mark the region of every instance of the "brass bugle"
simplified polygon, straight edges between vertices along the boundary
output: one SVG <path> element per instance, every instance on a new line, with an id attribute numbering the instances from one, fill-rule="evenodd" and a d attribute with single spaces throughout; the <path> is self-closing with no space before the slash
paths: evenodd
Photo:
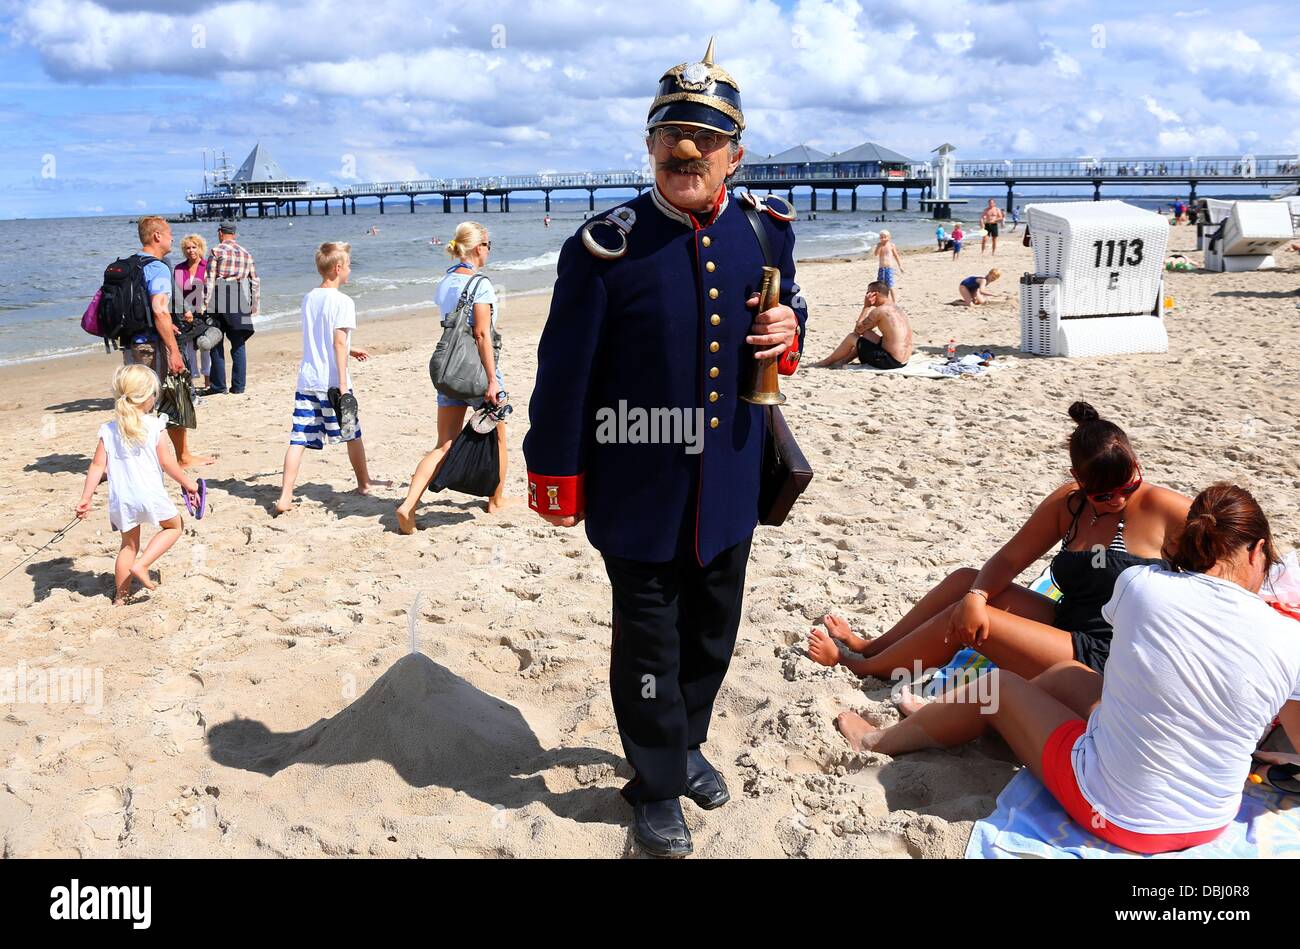
<path id="1" fill-rule="evenodd" d="M 779 390 L 779 377 L 777 356 L 754 361 L 747 391 L 741 394 L 741 398 L 750 403 L 761 405 L 780 405 L 785 403 L 786 398 Z M 762 279 L 759 294 L 759 303 L 757 312 L 761 313 L 778 306 L 780 301 L 780 272 L 778 268 L 765 266 L 762 269 Z"/>

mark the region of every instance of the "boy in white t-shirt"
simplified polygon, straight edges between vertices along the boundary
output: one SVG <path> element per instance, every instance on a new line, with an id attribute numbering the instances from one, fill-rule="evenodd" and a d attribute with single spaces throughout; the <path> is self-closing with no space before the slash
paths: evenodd
<path id="1" fill-rule="evenodd" d="M 340 401 L 349 397 L 352 390 L 348 368 L 348 356 L 365 362 L 369 356 L 365 350 L 351 347 L 351 333 L 356 326 L 355 303 L 339 289 L 347 283 L 350 273 L 350 244 L 343 242 L 326 242 L 319 246 L 315 255 L 316 267 L 322 278 L 321 285 L 304 295 L 301 310 L 303 354 L 295 395 L 290 445 L 285 456 L 281 496 L 274 505 L 274 514 L 286 513 L 293 504 L 293 492 L 304 452 L 307 448 L 319 450 L 327 443 L 346 442 L 349 458 L 356 476 L 358 494 L 368 494 L 374 484 L 384 485 L 392 482 L 372 482 L 369 476 L 359 421 L 356 417 L 343 419 L 347 424 L 341 429 L 338 408 L 331 402 L 330 389 L 342 394 Z"/>

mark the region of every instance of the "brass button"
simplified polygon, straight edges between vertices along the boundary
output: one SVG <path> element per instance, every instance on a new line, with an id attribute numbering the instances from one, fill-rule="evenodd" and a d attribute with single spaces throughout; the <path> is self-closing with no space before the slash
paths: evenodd
<path id="1" fill-rule="evenodd" d="M 715 391 L 710 393 L 709 398 L 710 402 L 717 402 L 719 398 L 719 394 Z"/>
<path id="2" fill-rule="evenodd" d="M 718 417 L 713 417 L 710 421 L 710 427 L 715 429 L 720 425 Z"/>
<path id="3" fill-rule="evenodd" d="M 706 270 L 709 272 L 714 272 L 716 269 L 716 264 L 712 261 L 706 262 Z"/>
<path id="4" fill-rule="evenodd" d="M 714 367 L 709 370 L 709 374 L 710 378 L 717 378 L 719 374 L 719 369 L 716 367 Z"/>
<path id="5" fill-rule="evenodd" d="M 717 299 L 719 295 L 719 291 L 716 287 L 709 290 L 709 297 L 712 299 Z"/>
<path id="6" fill-rule="evenodd" d="M 702 245 L 707 248 L 711 245 L 711 239 L 708 235 L 704 235 L 701 240 Z"/>
<path id="7" fill-rule="evenodd" d="M 716 353 L 720 347 L 719 342 L 715 341 L 711 343 L 709 348 L 711 352 Z"/>
<path id="8" fill-rule="evenodd" d="M 710 320 L 711 324 L 715 326 L 719 325 L 721 321 L 721 317 L 717 314 L 713 314 Z"/>

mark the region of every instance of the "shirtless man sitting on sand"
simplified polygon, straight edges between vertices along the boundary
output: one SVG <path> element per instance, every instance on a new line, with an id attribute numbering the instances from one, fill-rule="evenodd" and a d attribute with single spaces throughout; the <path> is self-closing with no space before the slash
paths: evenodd
<path id="1" fill-rule="evenodd" d="M 881 281 L 874 281 L 868 286 L 863 307 L 854 329 L 828 357 L 812 365 L 816 368 L 840 368 L 856 358 L 863 364 L 878 370 L 897 369 L 905 365 L 913 354 L 913 333 L 906 315 L 897 304 L 892 301 L 889 287 Z"/>

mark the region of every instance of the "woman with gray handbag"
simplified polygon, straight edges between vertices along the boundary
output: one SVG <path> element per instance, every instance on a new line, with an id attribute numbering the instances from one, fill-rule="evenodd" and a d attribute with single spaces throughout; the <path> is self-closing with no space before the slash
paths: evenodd
<path id="1" fill-rule="evenodd" d="M 421 460 L 412 477 L 407 497 L 396 510 L 399 532 L 409 534 L 415 531 L 415 510 L 422 496 L 439 469 L 448 449 L 463 428 L 468 408 L 495 407 L 504 399 L 505 388 L 500 369 L 501 337 L 496 327 L 496 293 L 490 281 L 480 271 L 486 264 L 491 247 L 487 229 L 477 222 L 462 222 L 444 248 L 455 261 L 437 286 L 434 301 L 442 315 L 442 335 L 430 360 L 430 375 L 437 392 L 437 414 L 438 434 L 436 447 Z M 518 501 L 504 496 L 507 469 L 506 426 L 502 421 L 495 429 L 499 445 L 500 479 L 495 493 L 487 502 L 487 511 L 492 514 Z"/>

